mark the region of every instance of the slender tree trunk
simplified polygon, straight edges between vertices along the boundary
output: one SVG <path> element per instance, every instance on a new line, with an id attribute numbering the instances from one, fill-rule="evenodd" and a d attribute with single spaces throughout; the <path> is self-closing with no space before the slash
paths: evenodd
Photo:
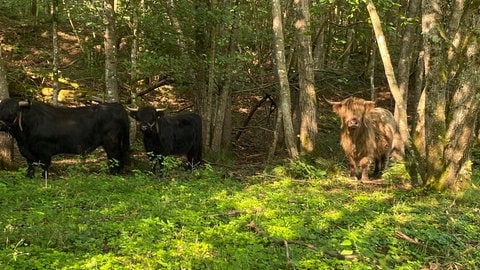
<path id="1" fill-rule="evenodd" d="M 343 53 L 342 54 L 341 59 L 342 57 L 342 66 L 343 70 L 347 71 L 349 68 L 352 50 L 353 45 L 354 41 L 354 37 L 355 31 L 353 28 L 345 30 L 347 31 L 346 46 Z"/>
<path id="2" fill-rule="evenodd" d="M 219 93 L 216 97 L 216 103 L 217 103 L 213 125 L 211 149 L 213 153 L 220 153 L 230 150 L 230 139 L 226 140 L 226 138 L 230 138 L 231 130 L 231 123 L 230 125 L 231 117 L 231 86 L 234 74 L 236 74 L 236 61 L 234 60 L 227 61 L 227 63 L 220 68 L 226 71 L 225 79 L 220 85 Z M 225 57 L 229 59 L 235 59 L 234 54 L 237 47 L 238 21 L 237 19 L 233 19 L 232 24 L 224 29 L 224 31 L 228 31 L 228 44 Z M 229 6 L 226 7 L 228 10 Z"/>
<path id="3" fill-rule="evenodd" d="M 53 56 L 53 92 L 52 101 L 53 105 L 58 105 L 58 97 L 60 89 L 59 88 L 59 55 L 58 32 L 58 0 L 52 0 L 52 9 L 51 13 L 52 17 L 52 34 Z"/>
<path id="4" fill-rule="evenodd" d="M 312 43 L 314 45 L 312 48 L 312 55 L 314 63 L 314 68 L 318 70 L 322 70 L 325 66 L 326 58 L 326 48 L 325 43 L 326 37 L 325 36 L 326 31 L 325 30 L 327 26 L 325 13 L 324 15 L 323 13 L 318 16 L 321 22 L 321 23 L 319 28 Z M 310 29 L 311 32 L 314 29 Z"/>
<path id="5" fill-rule="evenodd" d="M 104 18 L 105 29 L 104 38 L 105 60 L 105 86 L 106 90 L 105 95 L 105 102 L 119 102 L 119 93 L 117 71 L 117 51 L 115 33 L 115 0 L 104 0 L 103 5 Z"/>
<path id="6" fill-rule="evenodd" d="M 280 109 L 283 122 L 285 142 L 290 158 L 298 158 L 298 150 L 295 141 L 295 136 L 293 127 L 292 116 L 291 118 L 290 89 L 288 79 L 288 75 L 285 57 L 285 50 L 283 33 L 282 16 L 280 0 L 272 0 L 272 10 L 273 24 L 275 56 L 277 68 L 277 72 L 280 86 Z"/>
<path id="7" fill-rule="evenodd" d="M 164 2 L 170 22 L 177 36 L 177 43 L 182 54 L 187 54 L 187 51 L 185 43 L 185 38 L 179 22 L 177 18 L 174 14 L 174 1 L 172 0 L 166 0 Z"/>
<path id="8" fill-rule="evenodd" d="M 207 65 L 208 71 L 206 95 L 202 97 L 204 102 L 202 107 L 204 112 L 204 114 L 208 116 L 204 118 L 204 126 L 205 132 L 204 132 L 206 144 L 206 150 L 207 154 L 215 154 L 212 148 L 212 134 L 214 127 L 214 110 L 213 106 L 214 98 L 214 94 L 216 93 L 215 76 L 216 62 L 215 60 L 217 56 L 217 37 L 219 29 L 217 25 L 213 25 L 210 30 L 209 49 L 207 53 L 208 57 Z"/>
<path id="9" fill-rule="evenodd" d="M 399 93 L 402 97 L 403 102 L 403 108 L 396 103 L 395 108 L 395 113 L 394 113 L 397 123 L 399 123 L 399 131 L 407 149 L 410 147 L 410 137 L 407 119 L 404 119 L 408 105 L 408 94 L 410 74 L 410 68 L 412 65 L 412 55 L 417 47 L 416 40 L 418 40 L 417 31 L 418 26 L 415 19 L 418 18 L 421 0 L 409 0 L 406 18 L 406 24 L 401 43 L 401 49 L 398 64 L 398 77 L 397 75 Z"/>
<path id="10" fill-rule="evenodd" d="M 139 9 L 142 9 L 142 4 L 138 7 L 133 7 L 130 27 L 132 32 L 132 41 L 130 53 L 130 61 L 131 65 L 130 72 L 130 95 L 133 104 L 135 101 L 137 90 L 138 70 L 139 48 L 139 29 L 138 25 L 139 21 L 139 13 L 140 13 Z"/>
<path id="11" fill-rule="evenodd" d="M 375 40 L 372 40 L 372 47 L 371 47 L 369 60 L 367 65 L 367 69 L 370 83 L 370 96 L 371 100 L 375 100 L 377 96 L 375 85 L 375 75 L 376 69 L 375 71 L 377 51 L 376 44 Z"/>
<path id="12" fill-rule="evenodd" d="M 425 166 L 426 171 L 422 173 L 423 177 L 423 181 L 425 185 L 435 188 L 437 181 L 444 171 L 445 163 L 443 154 L 445 145 L 442 138 L 445 134 L 446 128 L 446 80 L 443 76 L 447 70 L 445 53 L 446 49 L 444 43 L 439 41 L 443 39 L 441 36 L 441 29 L 442 15 L 438 7 L 442 6 L 441 0 L 423 0 L 422 31 L 424 38 L 424 47 L 425 55 L 424 59 L 426 80 L 425 85 L 425 152 L 426 155 Z"/>
<path id="13" fill-rule="evenodd" d="M 4 132 L 0 132 L 0 169 L 9 169 L 13 167 L 13 154 L 14 144 L 13 139 L 8 133 Z M 2 45 L 0 42 L 0 100 L 2 100 L 9 97 L 7 74 L 3 60 L 2 51 Z"/>
<path id="14" fill-rule="evenodd" d="M 297 20 L 295 24 L 298 44 L 299 86 L 300 86 L 299 93 L 300 123 L 300 151 L 304 154 L 311 154 L 315 149 L 315 141 L 318 131 L 316 112 L 316 94 L 314 86 L 313 57 L 312 59 L 310 28 L 309 0 L 294 0 L 297 16 Z"/>
<path id="15" fill-rule="evenodd" d="M 392 94 L 394 98 L 400 114 L 399 119 L 399 126 L 408 126 L 407 121 L 406 106 L 405 101 L 402 96 L 399 90 L 394 71 L 388 48 L 384 34 L 381 26 L 381 22 L 375 7 L 371 0 L 367 0 L 367 8 L 372 24 L 375 34 L 380 54 L 384 67 L 386 77 Z"/>

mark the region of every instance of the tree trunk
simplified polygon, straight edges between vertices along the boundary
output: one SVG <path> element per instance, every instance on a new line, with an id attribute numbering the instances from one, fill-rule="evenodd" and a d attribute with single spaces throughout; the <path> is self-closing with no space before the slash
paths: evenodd
<path id="1" fill-rule="evenodd" d="M 213 125 L 211 149 L 213 153 L 222 154 L 225 152 L 230 150 L 230 138 L 232 133 L 231 126 L 231 94 L 232 92 L 231 87 L 234 74 L 237 74 L 236 60 L 227 60 L 225 65 L 219 68 L 226 71 L 225 79 L 220 85 L 219 93 L 216 97 L 216 103 L 217 103 Z M 239 20 L 235 17 L 230 25 L 223 29 L 228 29 L 228 45 L 226 49 L 226 53 L 225 58 L 230 59 L 235 59 L 235 51 L 237 47 L 238 25 Z M 222 157 L 217 156 L 217 159 Z M 225 7 L 229 9 L 229 6 Z"/>
<path id="2" fill-rule="evenodd" d="M 444 172 L 434 187 L 439 190 L 445 190 L 456 191 L 469 185 L 471 176 L 471 163 L 467 162 L 470 157 L 469 148 L 470 150 L 475 136 L 476 125 L 480 104 L 480 81 L 478 77 L 480 73 L 480 36 L 474 33 L 474 29 L 478 29 L 480 25 L 480 20 L 478 16 L 471 14 L 479 8 L 479 3 L 464 6 L 462 2 L 456 2 L 449 24 L 449 34 L 452 42 L 449 50 L 447 63 L 449 63 L 452 74 L 458 74 L 458 84 L 455 88 L 452 98 L 449 104 L 449 114 L 447 118 L 447 128 L 445 138 L 446 143 L 444 152 L 445 166 Z"/>
<path id="3" fill-rule="evenodd" d="M 405 101 L 402 96 L 399 90 L 390 56 L 383 31 L 381 26 L 381 22 L 375 7 L 371 0 L 367 0 L 367 8 L 372 24 L 375 34 L 377 43 L 384 68 L 386 77 L 389 85 L 390 90 L 394 98 L 400 114 L 399 119 L 399 126 L 407 126 L 407 118 Z"/>
<path id="4" fill-rule="evenodd" d="M 105 26 L 104 41 L 105 57 L 105 101 L 108 102 L 119 102 L 119 94 L 117 72 L 117 51 L 115 33 L 115 0 L 104 0 L 103 4 L 103 8 L 104 16 L 103 18 Z"/>
<path id="5" fill-rule="evenodd" d="M 412 56 L 416 47 L 416 40 L 419 40 L 417 33 L 417 25 L 415 22 L 418 17 L 421 3 L 421 0 L 411 0 L 408 4 L 408 8 L 405 20 L 406 24 L 403 35 L 401 45 L 401 49 L 397 68 L 398 90 L 404 102 L 402 106 L 395 105 L 395 118 L 399 126 L 399 130 L 407 150 L 410 146 L 410 137 L 407 119 L 402 119 L 406 116 L 406 112 L 408 108 L 408 94 L 410 74 L 410 68 L 412 65 Z"/>
<path id="6" fill-rule="evenodd" d="M 280 0 L 272 0 L 272 13 L 273 21 L 274 43 L 274 47 L 276 63 L 276 67 L 280 86 L 280 109 L 283 122 L 285 143 L 290 158 L 298 158 L 298 150 L 296 145 L 292 119 L 291 115 L 290 92 L 286 62 L 285 57 L 285 50 L 283 33 L 282 16 Z"/>
<path id="7" fill-rule="evenodd" d="M 480 38 L 474 30 L 479 28 L 479 18 L 473 14 L 479 7 L 479 1 L 456 2 L 449 10 L 438 9 L 444 3 L 439 0 L 423 0 L 422 31 L 424 37 L 423 48 L 424 46 L 425 97 L 423 118 L 419 118 L 419 122 L 423 121 L 425 125 L 423 131 L 425 135 L 424 146 L 424 155 L 418 155 L 425 158 L 419 162 L 425 165 L 420 172 L 425 186 L 430 189 L 455 191 L 469 184 L 471 176 L 471 170 L 468 163 L 470 147 L 475 136 L 474 131 L 480 104 L 480 100 L 478 75 L 480 70 L 479 48 Z M 417 123 L 417 131 L 418 127 L 422 124 Z"/>
<path id="8" fill-rule="evenodd" d="M 53 56 L 53 90 L 52 101 L 53 105 L 58 105 L 58 95 L 60 90 L 59 87 L 59 55 L 58 32 L 58 0 L 52 0 L 52 9 L 51 13 L 52 17 L 52 34 Z"/>
<path id="9" fill-rule="evenodd" d="M 442 15 L 437 7 L 442 6 L 441 0 L 434 0 L 432 1 L 424 0 L 423 5 L 422 26 L 422 31 L 424 38 L 424 52 L 425 74 L 426 78 L 425 85 L 425 159 L 425 171 L 421 173 L 425 185 L 435 188 L 438 180 L 444 171 L 444 167 L 445 162 L 443 154 L 444 150 L 444 137 L 446 129 L 446 79 L 444 76 L 447 70 L 445 53 L 446 49 L 444 43 L 439 41 L 443 39 L 440 32 L 441 31 Z"/>
<path id="10" fill-rule="evenodd" d="M 309 0 L 300 0 L 295 1 L 296 7 L 297 19 L 295 26 L 297 31 L 298 51 L 299 91 L 300 125 L 300 151 L 304 154 L 311 154 L 315 149 L 315 141 L 318 131 L 316 112 L 316 95 L 314 85 L 314 80 L 313 63 L 311 45 L 310 27 Z"/>
<path id="11" fill-rule="evenodd" d="M 130 72 L 130 95 L 132 103 L 135 103 L 135 100 L 137 92 L 138 69 L 139 49 L 140 36 L 139 33 L 139 16 L 140 10 L 143 10 L 143 1 L 139 1 L 139 7 L 133 7 L 131 18 L 131 22 L 130 26 L 132 34 L 132 42 L 130 52 L 130 65 L 131 63 Z M 135 1 L 134 4 L 138 4 Z"/>
<path id="12" fill-rule="evenodd" d="M 9 169 L 13 167 L 13 154 L 14 144 L 13 139 L 8 133 L 4 132 L 0 132 L 0 169 Z M 2 53 L 2 45 L 0 42 L 0 100 L 2 100 L 9 97 L 8 84 L 7 78 L 6 74 L 7 74 L 3 60 Z"/>
<path id="13" fill-rule="evenodd" d="M 314 68 L 318 70 L 320 70 L 324 69 L 326 60 L 326 46 L 325 42 L 326 38 L 326 32 L 325 30 L 327 26 L 326 19 L 326 17 L 324 13 L 323 13 L 318 16 L 321 22 L 321 23 L 319 28 L 312 43 L 313 45 L 312 51 L 312 55 L 314 63 Z M 310 29 L 311 32 L 314 29 Z"/>

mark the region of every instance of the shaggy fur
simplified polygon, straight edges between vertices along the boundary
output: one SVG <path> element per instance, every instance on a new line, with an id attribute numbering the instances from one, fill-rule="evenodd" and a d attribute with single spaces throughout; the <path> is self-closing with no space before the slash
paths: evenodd
<path id="1" fill-rule="evenodd" d="M 374 175 L 379 175 L 383 169 L 387 166 L 391 153 L 394 147 L 394 138 L 398 140 L 399 136 L 396 122 L 391 112 L 383 108 L 375 107 L 375 102 L 366 100 L 359 98 L 351 97 L 339 102 L 329 102 L 333 106 L 333 110 L 341 119 L 341 144 L 349 161 L 350 169 L 350 176 L 356 178 L 358 166 L 361 168 L 361 180 L 368 180 L 368 172 L 370 164 L 374 161 L 375 165 Z"/>

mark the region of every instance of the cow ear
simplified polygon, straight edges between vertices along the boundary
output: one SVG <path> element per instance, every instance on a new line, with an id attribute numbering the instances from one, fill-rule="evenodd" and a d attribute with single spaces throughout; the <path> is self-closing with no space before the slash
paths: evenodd
<path id="1" fill-rule="evenodd" d="M 374 108 L 376 107 L 374 106 L 376 106 L 374 101 L 365 101 L 364 105 L 365 107 L 365 111 L 368 112 Z"/>
<path id="2" fill-rule="evenodd" d="M 342 107 L 342 103 L 338 102 L 334 102 L 330 103 L 332 106 L 332 110 L 336 113 L 338 114 L 340 111 Z"/>

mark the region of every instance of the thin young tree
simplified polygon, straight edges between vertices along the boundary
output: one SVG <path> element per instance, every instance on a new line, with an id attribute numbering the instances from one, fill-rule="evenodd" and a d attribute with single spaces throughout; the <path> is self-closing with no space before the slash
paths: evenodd
<path id="1" fill-rule="evenodd" d="M 372 24 L 380 54 L 383 64 L 386 76 L 390 90 L 395 100 L 396 107 L 398 108 L 398 114 L 397 121 L 400 127 L 407 131 L 403 136 L 407 136 L 403 140 L 408 141 L 408 129 L 406 108 L 406 104 L 405 100 L 403 96 L 400 92 L 392 63 L 385 36 L 382 29 L 381 21 L 375 6 L 372 0 L 367 0 L 367 8 Z"/>
<path id="2" fill-rule="evenodd" d="M 294 1 L 297 18 L 295 24 L 298 47 L 298 61 L 299 83 L 299 97 L 300 119 L 300 130 L 299 134 L 300 140 L 300 152 L 304 154 L 311 154 L 315 149 L 315 141 L 318 131 L 316 112 L 317 99 L 314 84 L 314 74 L 311 42 L 310 15 L 309 6 L 311 1 L 307 0 L 296 0 Z"/>
<path id="3" fill-rule="evenodd" d="M 117 53 L 115 33 L 115 0 L 103 0 L 103 21 L 105 26 L 104 35 L 105 64 L 105 102 L 119 102 L 119 94 L 117 72 Z"/>
<path id="4" fill-rule="evenodd" d="M 285 57 L 285 50 L 283 29 L 282 14 L 280 0 L 272 0 L 273 34 L 274 32 L 274 46 L 276 65 L 276 69 L 278 77 L 280 89 L 279 93 L 280 97 L 280 104 L 279 108 L 280 112 L 279 117 L 282 116 L 282 123 L 284 130 L 284 137 L 287 150 L 290 158 L 298 158 L 298 149 L 295 141 L 295 137 L 291 113 L 291 105 L 290 88 L 288 80 L 288 75 Z"/>
<path id="5" fill-rule="evenodd" d="M 53 57 L 53 89 L 52 102 L 54 105 L 58 105 L 58 97 L 60 89 L 59 88 L 59 55 L 58 32 L 58 0 L 52 0 L 51 14 L 52 18 L 52 35 Z"/>

